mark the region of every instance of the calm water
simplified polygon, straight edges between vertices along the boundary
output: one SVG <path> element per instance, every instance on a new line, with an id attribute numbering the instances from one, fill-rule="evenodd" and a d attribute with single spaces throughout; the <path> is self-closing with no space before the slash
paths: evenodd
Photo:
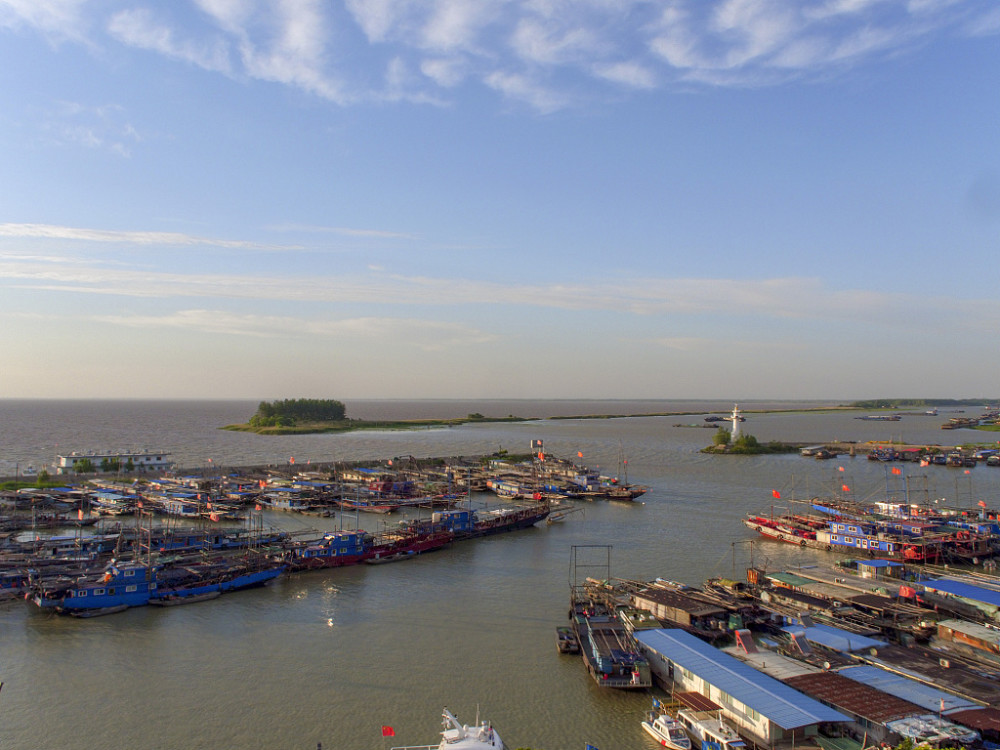
<path id="1" fill-rule="evenodd" d="M 1000 469 L 905 468 L 908 482 L 861 458 L 817 462 L 800 456 L 708 458 L 697 451 L 711 440 L 712 430 L 673 426 L 701 421 L 701 416 L 602 420 L 557 420 L 432 430 L 270 438 L 217 430 L 223 424 L 246 420 L 257 405 L 245 402 L 0 402 L 0 461 L 41 466 L 61 451 L 145 446 L 165 450 L 186 465 L 258 463 L 387 457 L 474 454 L 505 448 L 524 452 L 532 438 L 543 438 L 548 452 L 614 470 L 621 449 L 628 456 L 629 479 L 651 487 L 642 504 L 587 503 L 564 523 L 464 544 L 403 563 L 302 574 L 261 589 L 175 609 L 142 608 L 91 621 L 43 616 L 19 602 L 0 605 L 0 746 L 6 750 L 45 748 L 248 748 L 376 750 L 386 747 L 378 728 L 393 725 L 397 744 L 437 743 L 439 710 L 444 704 L 470 722 L 479 706 L 511 747 L 578 750 L 587 742 L 605 750 L 655 747 L 638 726 L 647 697 L 598 689 L 577 658 L 556 654 L 552 629 L 566 621 L 571 546 L 612 544 L 612 575 L 647 579 L 660 576 L 696 584 L 713 575 L 742 576 L 751 554 L 770 568 L 793 568 L 829 558 L 823 553 L 754 540 L 739 520 L 749 511 L 770 509 L 773 488 L 786 497 L 832 493 L 846 483 L 859 498 L 909 490 L 912 499 L 973 507 L 980 498 L 996 506 Z M 990 436 L 938 429 L 946 417 L 911 416 L 898 423 L 862 422 L 847 414 L 750 414 L 742 428 L 763 440 L 900 439 L 916 443 Z M 629 402 L 458 402 L 349 402 L 349 414 L 365 418 L 463 415 L 472 412 L 533 416 L 731 408 L 729 403 Z M 307 521 L 274 513 L 272 524 L 301 529 Z M 314 528 L 337 524 L 331 519 L 307 519 Z M 366 528 L 382 522 L 360 517 Z"/>

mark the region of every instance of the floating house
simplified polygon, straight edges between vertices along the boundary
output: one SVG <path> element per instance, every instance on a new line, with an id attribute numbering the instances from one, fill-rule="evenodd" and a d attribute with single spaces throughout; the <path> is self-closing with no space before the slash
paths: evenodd
<path id="1" fill-rule="evenodd" d="M 772 748 L 789 742 L 799 744 L 806 738 L 817 736 L 821 725 L 849 723 L 849 717 L 764 674 L 679 628 L 637 631 L 635 638 L 642 652 L 648 660 L 654 678 L 670 692 L 691 692 L 701 695 L 701 703 L 711 703 L 709 710 L 717 711 L 743 734 L 761 746 Z"/>

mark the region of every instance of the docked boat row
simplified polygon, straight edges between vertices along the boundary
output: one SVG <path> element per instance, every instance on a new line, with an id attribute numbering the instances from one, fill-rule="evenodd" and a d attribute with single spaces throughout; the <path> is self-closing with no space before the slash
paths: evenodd
<path id="1" fill-rule="evenodd" d="M 978 512 L 891 501 L 857 502 L 842 498 L 814 499 L 796 503 L 803 511 L 776 515 L 752 514 L 743 520 L 744 525 L 770 540 L 832 552 L 858 554 L 916 563 L 969 563 L 991 558 L 1000 552 L 1000 512 L 988 509 L 982 501 Z"/>
<path id="2" fill-rule="evenodd" d="M 69 582 L 53 581 L 33 583 L 31 599 L 39 608 L 80 617 L 89 617 L 120 612 L 130 607 L 149 605 L 167 606 L 198 601 L 216 597 L 226 592 L 261 586 L 278 577 L 287 569 L 287 565 L 260 558 L 248 558 L 240 560 L 222 559 L 211 561 L 196 560 L 182 562 L 114 561 L 100 574 L 81 577 Z"/>
<path id="3" fill-rule="evenodd" d="M 528 528 L 545 519 L 551 510 L 548 502 L 475 509 L 451 509 L 399 523 L 398 527 L 372 533 L 359 529 L 334 531 L 320 534 L 264 531 L 258 514 L 256 528 L 233 531 L 153 528 L 150 514 L 139 514 L 137 528 L 110 533 L 64 537 L 34 538 L 0 547 L 0 599 L 26 595 L 40 607 L 74 615 L 81 610 L 104 613 L 147 604 L 165 604 L 209 598 L 214 594 L 265 583 L 281 574 L 362 564 L 378 564 L 405 560 L 424 553 L 443 549 L 455 542 Z"/>
<path id="4" fill-rule="evenodd" d="M 24 488 L 0 494 L 0 532 L 60 525 L 90 525 L 103 516 L 125 516 L 139 509 L 165 517 L 207 523 L 240 521 L 256 509 L 328 517 L 341 512 L 385 515 L 413 509 L 446 510 L 461 506 L 469 491 L 492 491 L 502 499 L 531 501 L 598 500 L 632 501 L 644 494 L 647 488 L 627 482 L 627 459 L 620 457 L 618 474 L 609 477 L 578 463 L 543 453 L 541 441 L 532 441 L 531 453 L 519 458 L 506 455 L 417 460 L 412 457 L 321 467 L 254 468 L 172 473 L 168 455 L 161 452 L 128 453 L 124 452 L 76 453 L 58 457 L 58 473 L 73 484 L 47 489 Z"/>

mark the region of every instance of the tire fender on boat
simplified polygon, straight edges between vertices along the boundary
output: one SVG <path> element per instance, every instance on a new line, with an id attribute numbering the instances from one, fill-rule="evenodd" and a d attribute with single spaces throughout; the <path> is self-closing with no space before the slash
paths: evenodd
<path id="1" fill-rule="evenodd" d="M 806 545 L 806 540 L 804 539 L 803 538 L 800 542 L 800 546 L 805 547 Z"/>

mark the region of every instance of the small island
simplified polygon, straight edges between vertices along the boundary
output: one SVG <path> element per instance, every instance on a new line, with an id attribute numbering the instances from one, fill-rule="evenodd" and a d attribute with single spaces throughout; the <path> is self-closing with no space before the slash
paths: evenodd
<path id="1" fill-rule="evenodd" d="M 341 401 L 330 399 L 306 399 L 302 398 L 260 403 L 257 410 L 246 423 L 227 425 L 221 429 L 251 432 L 264 435 L 280 435 L 334 433 L 368 429 L 411 429 L 454 426 L 472 422 L 521 422 L 529 419 L 510 415 L 503 417 L 487 417 L 476 412 L 460 418 L 377 421 L 361 420 L 348 418 L 345 405 Z"/>
<path id="2" fill-rule="evenodd" d="M 775 441 L 771 441 L 765 444 L 758 441 L 756 437 L 750 434 L 740 434 L 734 440 L 730 431 L 721 426 L 713 437 L 713 444 L 703 449 L 702 453 L 736 455 L 752 455 L 786 453 L 793 453 L 799 450 L 799 446 Z"/>

